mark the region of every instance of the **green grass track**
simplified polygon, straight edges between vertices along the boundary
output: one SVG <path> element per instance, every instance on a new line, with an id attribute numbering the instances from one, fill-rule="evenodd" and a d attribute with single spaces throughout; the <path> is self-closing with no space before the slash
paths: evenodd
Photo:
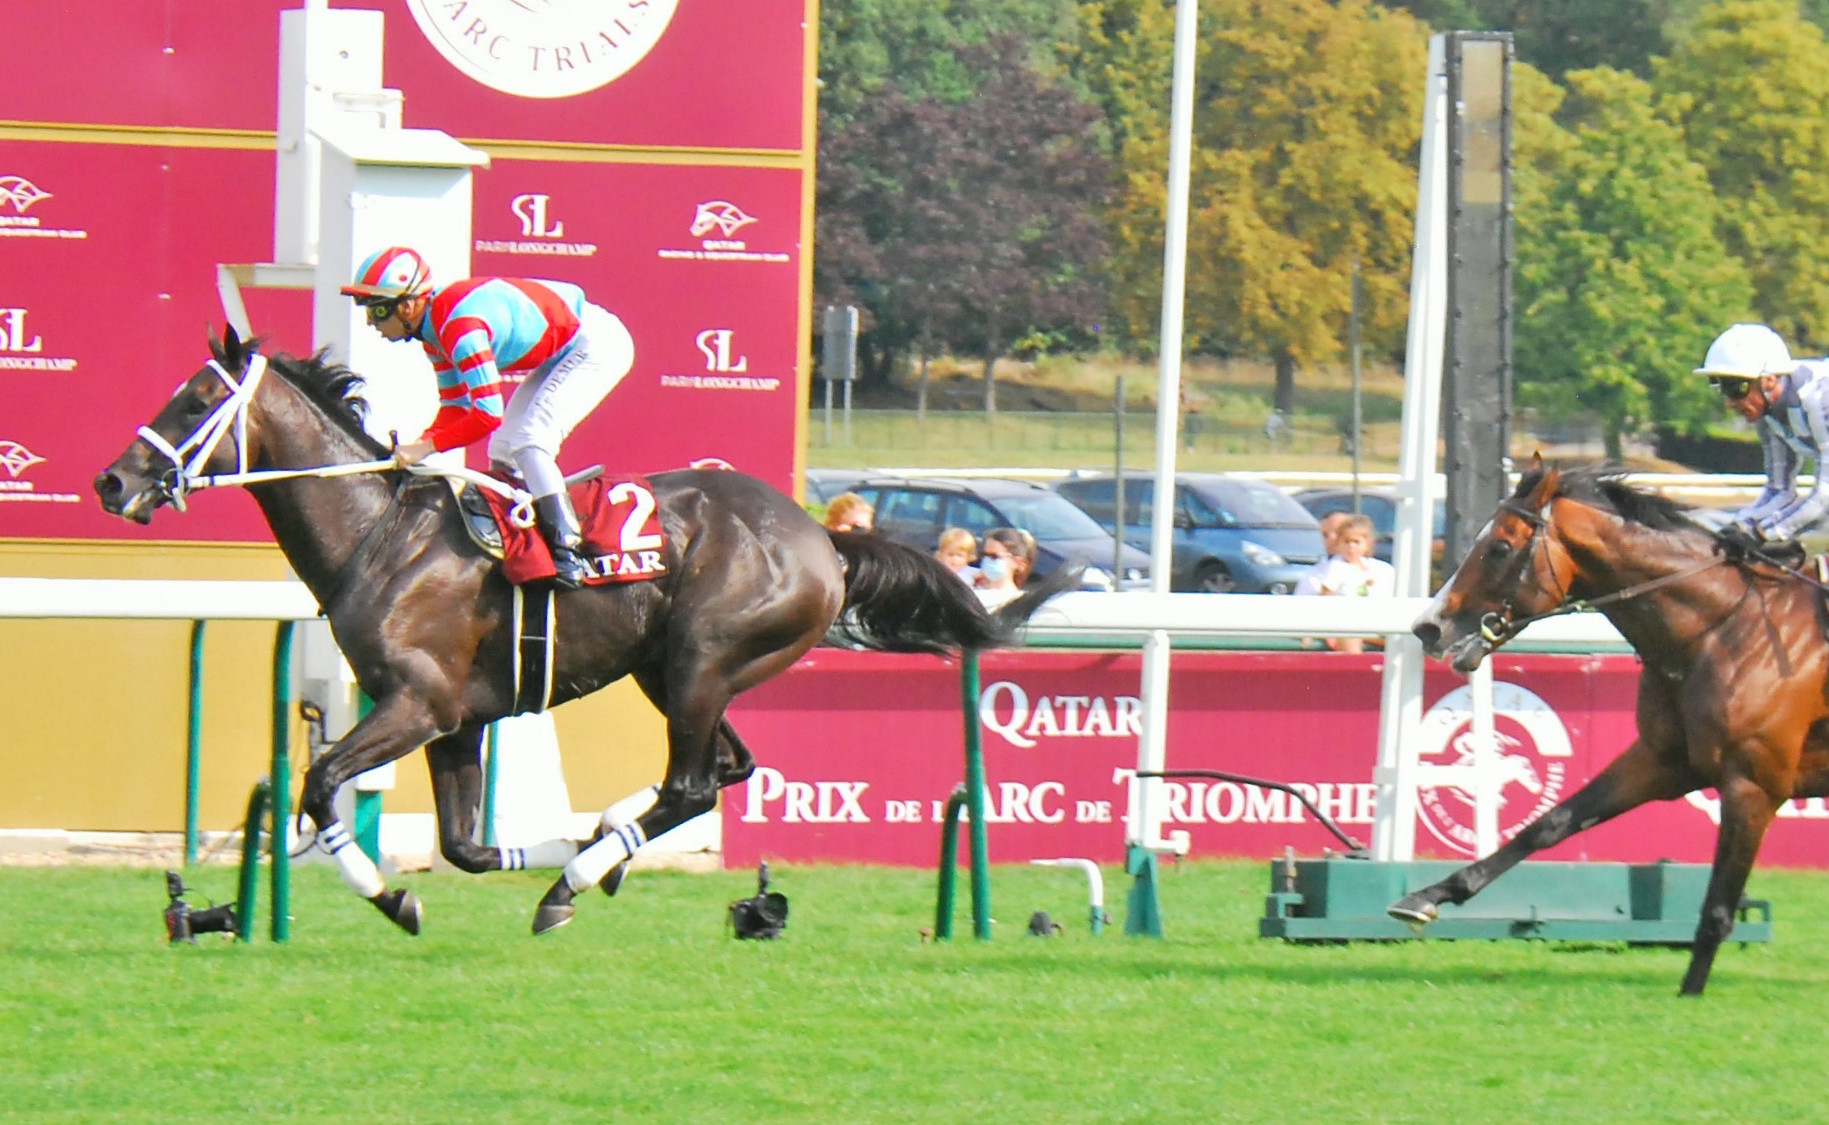
<path id="1" fill-rule="evenodd" d="M 922 944 L 935 902 L 933 873 L 865 867 L 776 867 L 774 886 L 792 899 L 791 926 L 778 943 L 735 943 L 723 930 L 723 905 L 754 890 L 750 874 L 637 873 L 614 902 L 592 892 L 572 925 L 538 941 L 527 934 L 532 910 L 551 873 L 404 875 L 426 904 L 426 934 L 408 939 L 318 864 L 296 872 L 293 941 L 239 946 L 208 934 L 199 948 L 165 946 L 161 873 L 136 869 L 0 867 L 0 1121 L 11 1122 L 886 1122 L 1722 1122 L 1822 1120 L 1821 1046 L 1829 1041 L 1829 874 L 1756 872 L 1750 893 L 1774 902 L 1775 942 L 1724 948 L 1704 999 L 1676 998 L 1685 950 L 1526 942 L 1297 946 L 1256 938 L 1269 863 L 1187 864 L 1163 873 L 1164 940 L 1124 937 L 1122 873 L 1105 869 L 1115 925 L 1096 938 L 1087 931 L 1083 879 L 1066 869 L 997 868 L 992 885 L 996 939 Z M 234 871 L 207 867 L 190 880 L 217 899 L 233 895 Z M 1030 911 L 1045 908 L 1068 929 L 1054 940 L 1023 935 Z"/>

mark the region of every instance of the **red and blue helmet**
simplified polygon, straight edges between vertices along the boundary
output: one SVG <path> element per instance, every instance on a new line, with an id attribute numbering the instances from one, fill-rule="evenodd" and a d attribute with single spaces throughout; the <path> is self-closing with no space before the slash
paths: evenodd
<path id="1" fill-rule="evenodd" d="M 421 255 L 411 248 L 394 246 L 378 251 L 366 258 L 357 269 L 353 283 L 341 287 L 341 294 L 359 298 L 394 299 L 415 295 L 431 289 L 430 271 Z"/>

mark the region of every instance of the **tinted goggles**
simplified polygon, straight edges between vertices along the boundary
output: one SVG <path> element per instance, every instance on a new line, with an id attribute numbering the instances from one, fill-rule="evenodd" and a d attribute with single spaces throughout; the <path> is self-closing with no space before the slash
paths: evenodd
<path id="1" fill-rule="evenodd" d="M 407 297 L 392 298 L 357 302 L 364 308 L 368 322 L 377 325 L 392 317 L 400 305 Z"/>
<path id="2" fill-rule="evenodd" d="M 1753 388 L 1754 379 L 1710 376 L 1708 381 L 1711 387 L 1715 388 L 1727 401 L 1736 402 L 1745 399 Z"/>

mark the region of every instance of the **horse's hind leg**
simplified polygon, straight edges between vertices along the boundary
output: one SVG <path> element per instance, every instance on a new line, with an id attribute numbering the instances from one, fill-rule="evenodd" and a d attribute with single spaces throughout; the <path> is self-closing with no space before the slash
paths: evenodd
<path id="1" fill-rule="evenodd" d="M 1468 865 L 1432 885 L 1408 894 L 1386 910 L 1393 918 L 1419 925 L 1435 920 L 1441 903 L 1458 905 L 1467 901 L 1505 872 L 1529 856 L 1648 801 L 1676 798 L 1702 785 L 1687 767 L 1657 755 L 1642 739 L 1636 741 L 1585 786 L 1525 827 L 1512 839 L 1491 854 Z"/>
<path id="2" fill-rule="evenodd" d="M 524 848 L 483 846 L 476 837 L 482 802 L 483 775 L 481 753 L 483 727 L 473 724 L 425 746 L 432 787 L 442 855 L 457 868 L 472 873 L 540 867 L 561 867 L 577 854 L 579 844 L 569 839 L 552 839 Z"/>
<path id="3" fill-rule="evenodd" d="M 1691 959 L 1680 987 L 1680 995 L 1700 995 L 1703 991 L 1719 947 L 1734 927 L 1737 910 L 1764 834 L 1777 810 L 1777 804 L 1767 792 L 1747 778 L 1724 780 L 1720 787 L 1720 824 L 1714 861 L 1692 948 Z"/>
<path id="4" fill-rule="evenodd" d="M 688 678 L 692 688 L 676 688 L 669 693 L 668 725 L 669 767 L 653 807 L 629 824 L 608 831 L 567 865 L 564 872 L 541 900 L 532 926 L 538 935 L 571 921 L 575 894 L 599 883 L 631 858 L 646 842 L 715 807 L 717 785 L 717 727 L 733 695 L 723 677 L 712 672 Z"/>

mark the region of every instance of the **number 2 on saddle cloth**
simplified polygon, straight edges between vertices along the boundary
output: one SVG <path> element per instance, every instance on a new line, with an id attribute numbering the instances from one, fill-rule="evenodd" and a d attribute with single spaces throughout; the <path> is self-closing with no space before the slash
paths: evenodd
<path id="1" fill-rule="evenodd" d="M 581 526 L 585 549 L 579 553 L 591 573 L 584 583 L 595 585 L 656 579 L 667 572 L 663 557 L 663 539 L 655 497 L 645 477 L 631 476 L 613 478 L 601 476 L 570 487 L 570 495 Z M 492 491 L 482 490 L 501 533 L 504 576 L 516 586 L 553 577 L 555 571 L 549 549 L 537 526 L 519 527 L 509 516 L 510 500 Z"/>

